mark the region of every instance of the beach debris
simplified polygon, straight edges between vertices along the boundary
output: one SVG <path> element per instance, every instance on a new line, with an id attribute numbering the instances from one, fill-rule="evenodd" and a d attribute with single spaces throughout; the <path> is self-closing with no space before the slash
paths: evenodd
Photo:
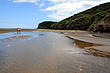
<path id="1" fill-rule="evenodd" d="M 92 34 L 89 34 L 89 36 L 92 36 Z"/>
<path id="2" fill-rule="evenodd" d="M 102 64 L 99 65 L 102 66 Z"/>
<path id="3" fill-rule="evenodd" d="M 82 71 L 82 69 L 79 70 Z"/>
<path id="4" fill-rule="evenodd" d="M 7 45 L 8 48 L 10 45 Z"/>
<path id="5" fill-rule="evenodd" d="M 29 38 L 28 40 L 30 40 Z"/>
<path id="6" fill-rule="evenodd" d="M 82 66 L 79 66 L 80 69 Z M 79 70 L 82 71 L 82 69 Z"/>

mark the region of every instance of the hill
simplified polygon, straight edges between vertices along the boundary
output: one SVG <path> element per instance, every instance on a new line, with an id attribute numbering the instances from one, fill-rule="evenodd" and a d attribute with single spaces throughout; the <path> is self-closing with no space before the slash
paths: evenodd
<path id="1" fill-rule="evenodd" d="M 110 22 L 105 22 L 110 20 L 107 19 L 109 19 L 110 11 L 110 2 L 106 2 L 108 3 L 101 4 L 92 8 L 91 8 L 87 10 L 74 15 L 59 22 L 51 24 L 52 25 L 48 28 L 51 29 L 58 29 L 73 30 L 77 30 L 75 29 L 79 30 L 83 30 L 96 31 L 107 31 L 109 30 L 105 30 L 107 26 L 107 29 L 110 29 Z M 100 29 L 97 28 L 101 27 L 100 28 Z"/>
<path id="2" fill-rule="evenodd" d="M 50 26 L 55 23 L 57 22 L 49 21 L 45 21 L 41 23 L 39 23 L 38 29 L 50 29 Z"/>

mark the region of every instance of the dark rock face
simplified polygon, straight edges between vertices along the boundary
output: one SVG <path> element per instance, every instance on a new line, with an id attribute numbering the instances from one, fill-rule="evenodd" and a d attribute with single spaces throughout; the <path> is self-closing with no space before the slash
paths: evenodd
<path id="1" fill-rule="evenodd" d="M 101 20 L 97 23 L 93 24 L 95 25 L 93 26 L 88 30 L 92 31 L 97 32 L 97 31 L 102 32 L 110 32 L 110 14 L 106 16 Z"/>
<path id="2" fill-rule="evenodd" d="M 107 32 L 110 32 L 110 14 L 108 15 L 98 23 L 99 26 L 97 27 L 102 26 L 103 26 L 103 27 L 102 31 L 103 30 Z M 102 29 L 100 29 L 100 30 L 101 30 Z"/>

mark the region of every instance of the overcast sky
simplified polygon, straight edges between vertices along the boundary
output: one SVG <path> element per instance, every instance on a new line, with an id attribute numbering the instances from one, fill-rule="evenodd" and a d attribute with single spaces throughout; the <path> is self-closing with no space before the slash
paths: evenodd
<path id="1" fill-rule="evenodd" d="M 0 0 L 0 28 L 19 28 L 17 27 L 24 28 L 36 28 L 40 22 L 47 21 L 59 21 L 75 14 L 90 8 L 103 3 L 110 2 L 110 0 Z"/>

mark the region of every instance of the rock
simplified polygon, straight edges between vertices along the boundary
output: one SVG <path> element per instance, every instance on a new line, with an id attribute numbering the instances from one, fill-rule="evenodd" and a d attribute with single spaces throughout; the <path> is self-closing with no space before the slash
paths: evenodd
<path id="1" fill-rule="evenodd" d="M 108 15 L 103 18 L 103 19 L 96 23 L 93 24 L 95 25 L 88 29 L 91 31 L 98 32 L 98 31 L 101 32 L 110 32 L 110 14 L 108 14 Z"/>

